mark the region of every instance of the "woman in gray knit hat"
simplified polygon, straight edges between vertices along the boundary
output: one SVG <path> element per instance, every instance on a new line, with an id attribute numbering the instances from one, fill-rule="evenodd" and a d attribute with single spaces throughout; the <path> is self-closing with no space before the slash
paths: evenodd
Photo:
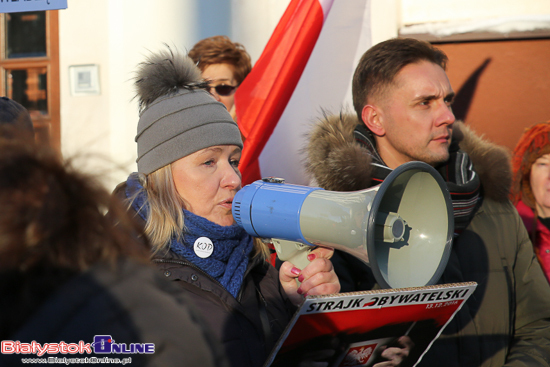
<path id="1" fill-rule="evenodd" d="M 116 194 L 125 199 L 143 225 L 147 236 L 152 245 L 153 261 L 168 280 L 177 281 L 195 302 L 222 343 L 232 366 L 261 366 L 304 296 L 339 292 L 340 285 L 325 252 L 312 252 L 309 265 L 300 270 L 286 262 L 278 273 L 266 260 L 268 251 L 264 244 L 252 238 L 234 222 L 231 210 L 233 198 L 242 185 L 238 165 L 243 145 L 238 127 L 222 103 L 218 102 L 205 90 L 207 84 L 202 81 L 199 69 L 184 55 L 165 50 L 150 56 L 138 69 L 136 83 L 141 112 L 136 139 L 138 150 L 138 172 L 130 175 L 127 181 L 117 187 Z M 295 279 L 301 280 L 301 287 L 297 287 Z"/>

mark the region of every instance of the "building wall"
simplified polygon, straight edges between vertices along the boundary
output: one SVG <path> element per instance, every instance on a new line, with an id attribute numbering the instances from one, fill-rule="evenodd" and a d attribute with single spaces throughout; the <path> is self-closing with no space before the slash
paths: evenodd
<path id="1" fill-rule="evenodd" d="M 109 139 L 104 138 L 110 135 L 109 118 L 109 99 L 112 94 L 109 87 L 109 54 L 108 50 L 109 32 L 106 21 L 108 10 L 108 0 L 96 0 L 92 11 L 88 2 L 76 1 L 70 1 L 68 9 L 59 11 L 60 74 L 61 136 L 61 146 L 64 156 L 87 155 L 92 155 L 109 152 Z M 86 96 L 71 96 L 70 89 L 69 65 L 88 65 L 90 64 L 99 65 L 100 89 L 100 95 Z"/>

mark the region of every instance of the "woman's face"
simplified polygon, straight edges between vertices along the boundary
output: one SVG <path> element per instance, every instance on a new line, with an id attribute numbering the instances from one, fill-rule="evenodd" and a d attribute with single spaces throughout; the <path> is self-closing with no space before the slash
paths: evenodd
<path id="1" fill-rule="evenodd" d="M 209 82 L 210 88 L 210 92 L 216 100 L 224 104 L 228 111 L 231 111 L 234 105 L 234 100 L 235 88 L 226 96 L 219 95 L 214 88 L 215 86 L 223 85 L 235 87 L 237 86 L 237 82 L 234 77 L 232 66 L 228 64 L 213 64 L 206 67 L 202 73 L 202 77 Z"/>
<path id="2" fill-rule="evenodd" d="M 241 187 L 241 177 L 238 167 L 242 149 L 235 145 L 219 145 L 203 149 L 173 162 L 171 166 L 173 178 L 177 191 L 183 200 L 185 209 L 195 214 L 203 217 L 221 226 L 228 226 L 234 223 L 232 212 L 232 204 L 235 194 Z"/>
<path id="3" fill-rule="evenodd" d="M 531 168 L 530 179 L 531 187 L 536 203 L 537 212 L 538 216 L 545 218 L 550 217 L 550 154 L 546 154 L 537 159 L 533 164 Z"/>

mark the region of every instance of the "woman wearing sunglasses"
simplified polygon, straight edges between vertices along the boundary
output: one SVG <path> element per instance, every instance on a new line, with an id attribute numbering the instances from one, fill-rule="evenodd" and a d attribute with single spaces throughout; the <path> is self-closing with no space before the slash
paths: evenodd
<path id="1" fill-rule="evenodd" d="M 227 36 L 215 36 L 199 41 L 189 52 L 189 56 L 201 70 L 203 79 L 209 82 L 209 91 L 214 97 L 218 101 L 223 103 L 235 120 L 234 95 L 236 89 L 252 69 L 250 57 L 242 44 L 232 42 Z"/>

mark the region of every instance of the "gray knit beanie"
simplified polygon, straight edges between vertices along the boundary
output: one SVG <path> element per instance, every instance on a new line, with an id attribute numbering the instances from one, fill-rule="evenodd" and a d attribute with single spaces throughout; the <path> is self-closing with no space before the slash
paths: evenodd
<path id="1" fill-rule="evenodd" d="M 139 173 L 149 174 L 177 160 L 202 149 L 218 145 L 236 145 L 242 148 L 243 145 L 238 127 L 223 104 L 217 101 L 204 89 L 206 85 L 202 80 L 200 71 L 188 57 L 168 49 L 151 55 L 138 68 L 136 80 L 137 95 L 141 110 L 136 137 L 138 152 L 137 164 Z"/>

